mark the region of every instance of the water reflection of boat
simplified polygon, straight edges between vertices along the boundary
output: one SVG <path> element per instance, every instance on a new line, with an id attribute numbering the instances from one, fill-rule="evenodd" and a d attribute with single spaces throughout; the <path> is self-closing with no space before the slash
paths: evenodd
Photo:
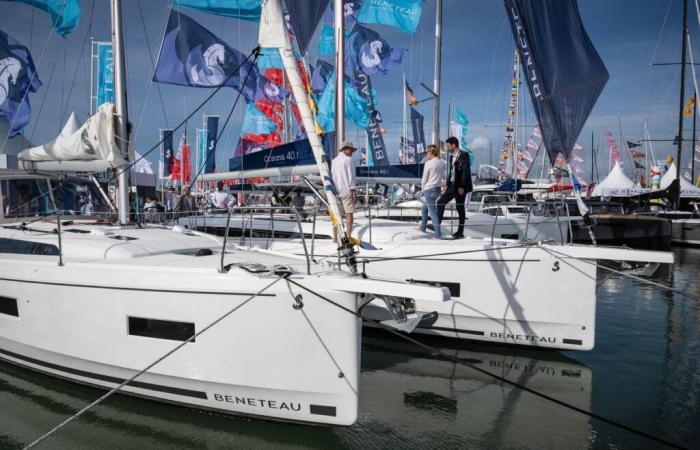
<path id="1" fill-rule="evenodd" d="M 462 364 L 447 361 L 432 355 L 410 343 L 387 338 L 385 333 L 364 333 L 362 404 L 360 425 L 366 425 L 369 419 L 381 418 L 393 432 L 407 439 L 435 439 L 432 445 L 473 446 L 488 448 L 555 447 L 565 441 L 570 448 L 588 447 L 592 428 L 588 417 L 497 381 Z M 430 342 L 437 345 L 440 351 L 535 390 L 586 410 L 591 410 L 592 371 L 582 363 L 557 353 L 439 340 Z"/>

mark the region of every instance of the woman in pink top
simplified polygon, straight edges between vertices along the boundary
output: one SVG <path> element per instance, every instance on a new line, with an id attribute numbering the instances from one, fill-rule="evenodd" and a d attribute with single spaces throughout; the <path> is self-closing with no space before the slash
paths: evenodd
<path id="1" fill-rule="evenodd" d="M 434 236 L 437 240 L 441 238 L 440 220 L 437 211 L 437 200 L 440 195 L 441 189 L 445 181 L 445 162 L 438 158 L 438 148 L 434 145 L 428 145 L 426 152 L 426 159 L 421 184 L 424 197 L 424 204 L 422 210 L 422 218 L 420 228 L 421 232 L 427 232 L 428 214 L 433 222 Z"/>

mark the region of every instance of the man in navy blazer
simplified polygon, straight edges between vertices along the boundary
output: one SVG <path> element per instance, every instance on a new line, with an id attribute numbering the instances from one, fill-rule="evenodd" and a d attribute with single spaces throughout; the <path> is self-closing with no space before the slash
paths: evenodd
<path id="1" fill-rule="evenodd" d="M 459 221 L 457 232 L 452 235 L 454 239 L 464 238 L 463 232 L 466 218 L 465 207 L 466 194 L 473 190 L 469 155 L 459 149 L 459 140 L 455 137 L 449 137 L 446 141 L 447 149 L 450 155 L 448 159 L 448 171 L 446 185 L 443 189 L 443 193 L 437 202 L 438 209 L 438 213 L 441 223 L 443 218 L 445 209 L 445 205 L 454 199 L 456 204 L 456 209 L 458 213 Z"/>

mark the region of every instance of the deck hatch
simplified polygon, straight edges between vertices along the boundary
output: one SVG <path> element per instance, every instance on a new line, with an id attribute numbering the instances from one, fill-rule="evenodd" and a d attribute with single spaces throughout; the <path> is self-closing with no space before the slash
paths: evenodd
<path id="1" fill-rule="evenodd" d="M 180 341 L 185 341 L 195 334 L 195 327 L 194 323 L 173 321 L 156 319 L 128 316 L 128 331 L 129 335 Z"/>

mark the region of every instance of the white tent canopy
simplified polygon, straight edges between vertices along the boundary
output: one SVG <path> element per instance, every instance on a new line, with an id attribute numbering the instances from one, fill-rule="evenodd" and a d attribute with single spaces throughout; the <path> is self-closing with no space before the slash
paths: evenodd
<path id="1" fill-rule="evenodd" d="M 632 179 L 629 178 L 624 172 L 619 162 L 616 162 L 614 166 L 606 178 L 599 182 L 594 188 L 592 195 L 594 197 L 598 197 L 602 196 L 609 197 L 634 195 L 644 192 L 645 190 L 637 187 Z"/>
<path id="2" fill-rule="evenodd" d="M 82 162 L 89 163 L 102 162 L 107 167 L 118 167 L 127 163 L 128 158 L 124 158 L 116 144 L 114 120 L 114 105 L 110 103 L 104 103 L 99 108 L 96 114 L 88 118 L 80 128 L 73 113 L 57 138 L 52 141 L 42 145 L 24 150 L 18 156 L 20 163 L 27 168 L 37 168 L 35 163 L 50 162 Z"/>
<path id="3" fill-rule="evenodd" d="M 680 177 L 681 198 L 700 198 L 700 188 L 696 187 L 683 177 Z M 677 169 L 675 163 L 672 163 L 660 180 L 660 189 L 666 189 L 670 185 L 677 175 Z"/>

